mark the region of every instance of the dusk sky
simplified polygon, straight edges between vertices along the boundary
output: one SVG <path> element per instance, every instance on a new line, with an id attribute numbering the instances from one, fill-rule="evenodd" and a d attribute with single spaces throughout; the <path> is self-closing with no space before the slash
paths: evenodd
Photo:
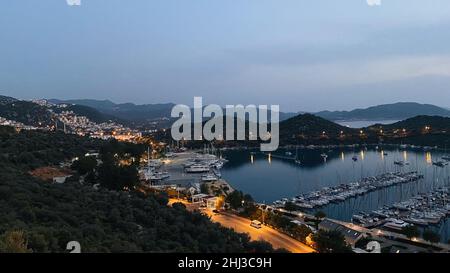
<path id="1" fill-rule="evenodd" d="M 115 102 L 154 103 L 170 102 L 192 104 L 194 96 L 204 96 L 205 103 L 230 104 L 280 104 L 280 111 L 348 110 L 354 108 L 401 101 L 413 101 L 450 107 L 450 0 L 381 0 L 381 5 L 369 6 L 365 0 L 185 0 L 81 0 L 81 5 L 69 6 L 65 0 L 15 0 L 3 2 L 0 11 L 0 94 L 24 99 L 41 98 L 71 99 L 76 98 L 109 99 Z"/>

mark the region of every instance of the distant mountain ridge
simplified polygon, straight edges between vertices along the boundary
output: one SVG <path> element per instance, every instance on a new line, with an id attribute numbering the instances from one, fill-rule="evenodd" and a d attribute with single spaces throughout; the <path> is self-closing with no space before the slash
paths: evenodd
<path id="1" fill-rule="evenodd" d="M 450 110 L 430 104 L 421 104 L 413 102 L 398 102 L 400 103 L 387 104 L 369 107 L 364 109 L 357 109 L 350 111 L 323 111 L 315 113 L 316 115 L 329 120 L 334 121 L 369 120 L 401 120 L 406 119 L 420 115 L 450 117 Z"/>
<path id="2" fill-rule="evenodd" d="M 73 104 L 86 106 L 91 107 L 97 109 L 104 109 L 113 108 L 116 104 L 112 102 L 109 100 L 97 100 L 85 99 L 65 100 L 54 99 L 50 99 L 47 101 L 53 104 Z"/>
<path id="3" fill-rule="evenodd" d="M 132 103 L 125 103 L 117 104 L 109 100 L 80 99 L 68 100 L 49 99 L 48 102 L 55 104 L 71 104 L 87 106 L 96 109 L 101 112 L 125 120 L 137 122 L 150 121 L 152 120 L 171 117 L 171 111 L 175 104 L 173 103 L 144 104 L 140 105 Z M 279 116 L 281 121 L 291 118 L 299 114 L 300 113 L 286 112 L 280 112 Z"/>
<path id="4" fill-rule="evenodd" d="M 426 124 L 429 117 L 450 117 L 450 110 L 430 104 L 422 104 L 411 102 L 401 102 L 390 104 L 380 105 L 362 109 L 357 109 L 350 111 L 322 111 L 314 114 L 286 112 L 280 112 L 280 122 L 285 131 L 289 134 L 300 134 L 307 131 L 314 133 L 319 133 L 323 130 L 330 132 L 347 131 L 347 127 L 338 125 L 334 122 L 341 120 L 365 120 L 369 121 L 384 120 L 406 120 L 420 115 L 424 119 L 420 121 Z M 118 104 L 108 100 L 93 100 L 89 99 L 65 100 L 51 99 L 47 101 L 53 104 L 69 104 L 64 108 L 52 107 L 53 111 L 71 110 L 78 115 L 87 117 L 93 121 L 99 123 L 111 120 L 129 126 L 137 126 L 156 122 L 160 124 L 159 128 L 168 128 L 174 120 L 170 116 L 174 103 L 145 104 L 139 105 L 132 103 L 124 103 Z M 0 95 L 0 116 L 32 125 L 43 123 L 48 124 L 49 115 L 43 106 L 27 101 L 18 100 L 14 98 Z M 398 127 L 408 127 L 400 124 L 394 124 Z"/>
<path id="5" fill-rule="evenodd" d="M 133 103 L 125 103 L 117 104 L 107 100 L 79 99 L 71 100 L 67 100 L 49 99 L 48 102 L 55 104 L 72 104 L 85 106 L 93 108 L 104 114 L 110 115 L 124 120 L 141 122 L 170 117 L 171 110 L 175 104 L 171 103 L 153 104 L 149 104 L 137 105 Z"/>
<path id="6" fill-rule="evenodd" d="M 424 109 L 441 115 L 417 115 L 392 124 L 383 125 L 379 124 L 359 129 L 349 128 L 324 118 L 309 113 L 299 114 L 285 120 L 280 121 L 280 145 L 321 145 L 334 144 L 332 145 L 363 143 L 377 143 L 382 142 L 411 144 L 425 146 L 450 146 L 450 118 L 446 109 L 430 105 L 424 105 L 413 103 L 400 103 L 384 106 L 388 108 L 406 106 L 412 106 Z M 20 122 L 29 125 L 40 127 L 54 124 L 55 120 L 54 112 L 63 111 L 73 111 L 76 115 L 85 116 L 98 123 L 107 120 L 120 120 L 114 116 L 104 113 L 92 107 L 95 106 L 109 109 L 118 105 L 107 101 L 100 101 L 99 106 L 94 102 L 88 102 L 91 106 L 87 106 L 58 101 L 56 102 L 69 104 L 64 107 L 46 104 L 39 101 L 31 101 L 19 100 L 9 97 L 0 96 L 0 117 Z M 122 112 L 129 107 L 137 113 L 136 108 L 143 108 L 148 111 L 149 105 L 122 104 L 120 107 Z M 159 128 L 169 128 L 173 119 L 168 119 L 164 127 Z M 387 109 L 378 105 L 369 109 Z M 164 109 L 168 109 L 168 104 L 159 104 Z M 169 135 L 169 130 L 159 130 Z M 382 116 L 392 118 L 392 112 L 388 115 Z M 366 109 L 358 109 L 363 111 Z"/>

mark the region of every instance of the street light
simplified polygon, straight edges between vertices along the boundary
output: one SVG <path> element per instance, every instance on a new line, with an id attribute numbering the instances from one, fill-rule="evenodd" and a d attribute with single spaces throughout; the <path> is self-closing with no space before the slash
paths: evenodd
<path id="1" fill-rule="evenodd" d="M 264 210 L 263 207 L 264 206 L 259 206 L 260 210 L 261 208 L 262 216 L 262 223 L 265 224 L 265 216 L 264 212 L 267 210 L 267 206 L 266 205 Z"/>

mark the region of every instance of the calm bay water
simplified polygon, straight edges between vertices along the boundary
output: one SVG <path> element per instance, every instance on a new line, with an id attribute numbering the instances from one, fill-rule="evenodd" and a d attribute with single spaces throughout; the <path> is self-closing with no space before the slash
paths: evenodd
<path id="1" fill-rule="evenodd" d="M 370 126 L 376 124 L 390 124 L 400 121 L 398 120 L 374 120 L 366 121 L 362 120 L 358 121 L 337 121 L 338 124 L 352 128 L 361 128 Z"/>
<path id="2" fill-rule="evenodd" d="M 249 151 L 228 151 L 223 155 L 231 161 L 223 167 L 222 175 L 232 186 L 246 193 L 251 194 L 256 201 L 268 204 L 285 197 L 290 198 L 302 193 L 318 190 L 324 187 L 350 183 L 368 176 L 374 176 L 391 171 L 417 171 L 426 178 L 417 182 L 408 183 L 386 188 L 336 204 L 332 203 L 321 208 L 329 217 L 346 221 L 350 221 L 353 214 L 360 212 L 369 212 L 384 206 L 408 199 L 417 194 L 427 192 L 442 186 L 450 186 L 450 166 L 442 168 L 432 165 L 433 161 L 440 160 L 444 153 L 439 151 L 405 150 L 384 148 L 377 150 L 373 148 L 358 148 L 356 149 L 344 149 L 322 150 L 298 149 L 298 157 L 301 161 L 301 165 L 297 165 L 293 160 L 277 159 L 276 155 L 285 156 L 285 152 L 290 152 L 295 156 L 296 150 L 280 150 L 274 153 L 271 159 L 265 154 L 254 151 L 254 155 Z M 450 222 L 448 218 L 439 226 L 431 227 L 441 234 L 443 240 L 447 241 L 450 237 Z M 397 159 L 409 162 L 410 164 L 402 167 L 394 164 Z M 322 153 L 328 153 L 328 158 L 325 162 L 321 156 Z M 358 155 L 358 161 L 351 160 L 354 155 Z"/>

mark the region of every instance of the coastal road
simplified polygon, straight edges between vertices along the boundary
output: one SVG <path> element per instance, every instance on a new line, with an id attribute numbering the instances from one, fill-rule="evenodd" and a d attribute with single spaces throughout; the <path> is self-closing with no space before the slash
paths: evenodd
<path id="1" fill-rule="evenodd" d="M 314 249 L 294 239 L 271 228 L 263 225 L 261 229 L 257 229 L 250 226 L 250 220 L 227 213 L 215 214 L 208 213 L 209 216 L 211 216 L 211 220 L 220 224 L 226 227 L 231 228 L 240 233 L 248 233 L 252 240 L 264 240 L 272 244 L 273 248 L 283 248 L 293 253 L 309 253 L 314 252 Z"/>

